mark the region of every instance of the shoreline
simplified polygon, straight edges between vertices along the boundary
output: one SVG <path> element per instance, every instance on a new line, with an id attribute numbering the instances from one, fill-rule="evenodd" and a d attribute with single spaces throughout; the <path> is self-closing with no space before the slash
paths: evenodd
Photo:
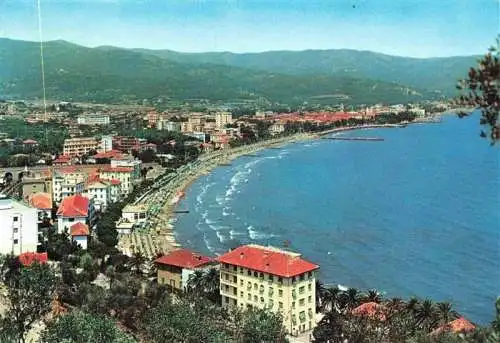
<path id="1" fill-rule="evenodd" d="M 188 172 L 182 172 L 176 181 L 174 180 L 166 197 L 165 202 L 157 216 L 155 232 L 157 236 L 157 245 L 160 246 L 162 251 L 166 252 L 182 248 L 175 238 L 173 219 L 175 210 L 178 206 L 181 200 L 173 202 L 180 192 L 185 192 L 196 180 L 202 176 L 207 175 L 214 169 L 229 163 L 233 160 L 243 156 L 252 154 L 265 149 L 282 147 L 286 145 L 301 141 L 320 139 L 323 136 L 330 134 L 356 130 L 380 128 L 403 128 L 407 126 L 407 122 L 400 124 L 375 124 L 344 127 L 331 129 L 315 133 L 301 133 L 293 135 L 269 140 L 235 148 L 229 149 L 226 151 L 218 151 L 199 156 L 197 168 Z"/>

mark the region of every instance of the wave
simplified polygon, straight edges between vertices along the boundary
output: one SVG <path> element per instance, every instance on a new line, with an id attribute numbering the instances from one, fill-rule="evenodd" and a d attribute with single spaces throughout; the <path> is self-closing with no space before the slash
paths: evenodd
<path id="1" fill-rule="evenodd" d="M 213 253 L 215 252 L 215 248 L 211 245 L 206 233 L 204 233 L 203 236 L 203 238 L 205 245 L 209 251 Z"/>
<path id="2" fill-rule="evenodd" d="M 251 225 L 247 227 L 247 231 L 249 236 L 252 240 L 262 240 L 272 238 L 277 236 L 274 234 L 269 234 L 262 232 L 257 231 L 252 225 Z"/>
<path id="3" fill-rule="evenodd" d="M 222 215 L 224 216 L 228 216 L 232 214 L 229 212 L 230 208 L 231 207 L 224 207 L 222 211 Z"/>
<path id="4" fill-rule="evenodd" d="M 216 234 L 220 243 L 224 243 L 226 240 L 226 239 L 223 234 L 219 231 L 216 231 Z"/>
<path id="5" fill-rule="evenodd" d="M 232 240 L 237 236 L 241 236 L 246 234 L 247 233 L 238 231 L 232 230 L 231 230 L 229 231 L 230 239 Z"/>

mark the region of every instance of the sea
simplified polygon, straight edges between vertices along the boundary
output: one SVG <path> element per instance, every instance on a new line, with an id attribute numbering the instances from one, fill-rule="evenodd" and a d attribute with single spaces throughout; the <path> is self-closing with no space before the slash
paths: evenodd
<path id="1" fill-rule="evenodd" d="M 210 256 L 217 256 L 238 245 L 252 243 L 284 247 L 302 253 L 303 257 L 320 265 L 319 277 L 323 283 L 357 288 L 362 290 L 377 289 L 387 297 L 407 298 L 413 296 L 451 302 L 459 312 L 476 323 L 487 324 L 494 318 L 494 302 L 500 291 L 500 149 L 479 136 L 480 128 L 478 115 L 461 119 L 453 115 L 443 116 L 441 123 L 413 124 L 403 128 L 379 128 L 343 132 L 330 137 L 375 137 L 384 141 L 356 141 L 321 139 L 293 143 L 280 148 L 260 151 L 254 156 L 243 156 L 199 178 L 186 192 L 186 196 L 178 207 L 189 210 L 188 214 L 179 214 L 174 225 L 178 243 Z"/>

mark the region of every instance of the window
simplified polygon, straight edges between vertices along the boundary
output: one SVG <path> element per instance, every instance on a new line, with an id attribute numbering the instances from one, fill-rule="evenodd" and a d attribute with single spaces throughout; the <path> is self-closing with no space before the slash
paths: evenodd
<path id="1" fill-rule="evenodd" d="M 257 283 L 254 283 L 254 290 L 257 290 L 258 288 L 258 287 Z"/>
<path id="2" fill-rule="evenodd" d="M 251 290 L 252 286 L 251 282 L 248 282 L 247 285 L 247 290 Z"/>
<path id="3" fill-rule="evenodd" d="M 242 278 L 240 281 L 240 285 L 243 286 L 244 282 Z"/>
<path id="4" fill-rule="evenodd" d="M 242 275 L 244 271 L 242 267 L 240 267 L 240 272 Z"/>
<path id="5" fill-rule="evenodd" d="M 259 275 L 260 278 L 264 278 L 264 274 L 261 272 Z"/>
<path id="6" fill-rule="evenodd" d="M 258 302 L 258 298 L 255 294 L 254 297 L 254 302 Z"/>
<path id="7" fill-rule="evenodd" d="M 313 272 L 308 272 L 308 277 L 311 278 L 313 274 L 311 273 Z"/>
<path id="8" fill-rule="evenodd" d="M 283 302 L 279 302 L 278 304 L 280 309 L 284 308 L 283 307 Z"/>
<path id="9" fill-rule="evenodd" d="M 271 298 L 269 301 L 269 308 L 273 308 L 274 306 L 274 302 Z"/>
<path id="10" fill-rule="evenodd" d="M 310 282 L 308 285 L 308 290 L 311 291 L 312 289 L 312 285 Z"/>
<path id="11" fill-rule="evenodd" d="M 274 289 L 271 287 L 269 287 L 269 296 L 273 296 L 274 293 Z"/>
<path id="12" fill-rule="evenodd" d="M 279 297 L 283 297 L 283 290 L 281 289 L 279 289 L 278 293 Z"/>
<path id="13" fill-rule="evenodd" d="M 278 283 L 283 284 L 283 278 L 282 277 L 278 277 Z"/>
<path id="14" fill-rule="evenodd" d="M 258 274 L 255 270 L 253 274 L 254 277 L 258 277 Z"/>
<path id="15" fill-rule="evenodd" d="M 233 276 L 233 282 L 236 283 L 237 283 L 237 277 L 235 276 Z"/>
<path id="16" fill-rule="evenodd" d="M 260 299 L 261 303 L 264 303 L 264 297 L 261 297 Z"/>
<path id="17" fill-rule="evenodd" d="M 306 316 L 305 311 L 301 311 L 299 314 L 300 323 L 301 322 L 305 322 L 306 318 Z"/>
<path id="18" fill-rule="evenodd" d="M 13 244 L 16 244 L 14 245 L 18 244 L 18 239 L 14 239 L 13 242 Z"/>
<path id="19" fill-rule="evenodd" d="M 251 276 L 252 274 L 250 270 L 248 270 L 247 273 L 248 276 Z"/>
<path id="20" fill-rule="evenodd" d="M 240 292 L 240 297 L 244 297 L 244 292 Z"/>
<path id="21" fill-rule="evenodd" d="M 295 307 L 295 302 L 292 302 L 292 309 L 296 308 Z"/>
<path id="22" fill-rule="evenodd" d="M 16 222 L 19 220 L 19 217 L 15 216 L 14 218 L 13 216 L 13 221 Z"/>
<path id="23" fill-rule="evenodd" d="M 308 299 L 308 303 L 312 303 L 312 296 L 309 296 Z"/>
<path id="24" fill-rule="evenodd" d="M 305 304 L 305 298 L 303 298 L 299 300 L 299 306 L 304 306 Z"/>
<path id="25" fill-rule="evenodd" d="M 302 294 L 303 294 L 305 290 L 305 286 L 301 286 L 299 289 L 299 293 Z"/>
<path id="26" fill-rule="evenodd" d="M 19 230 L 16 226 L 16 228 L 13 228 L 13 233 L 18 233 L 18 229 Z"/>
<path id="27" fill-rule="evenodd" d="M 247 297 L 250 302 L 252 298 L 250 293 L 248 293 Z"/>
<path id="28" fill-rule="evenodd" d="M 229 274 L 225 274 L 225 279 L 228 280 L 229 280 Z"/>
<path id="29" fill-rule="evenodd" d="M 237 266 L 234 265 L 233 267 L 233 271 L 237 271 Z"/>
<path id="30" fill-rule="evenodd" d="M 295 281 L 295 277 L 296 276 L 292 277 L 292 282 L 293 284 L 296 280 Z"/>
<path id="31" fill-rule="evenodd" d="M 269 281 L 272 281 L 270 282 L 274 281 L 274 279 L 273 275 L 269 275 Z"/>
<path id="32" fill-rule="evenodd" d="M 305 274 L 301 274 L 299 278 L 300 278 L 300 282 L 301 281 L 305 280 Z"/>

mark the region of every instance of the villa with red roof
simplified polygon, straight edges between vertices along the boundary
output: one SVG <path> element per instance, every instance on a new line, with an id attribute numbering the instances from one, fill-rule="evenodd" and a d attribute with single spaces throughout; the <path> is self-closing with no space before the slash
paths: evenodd
<path id="1" fill-rule="evenodd" d="M 89 226 L 80 222 L 76 222 L 76 223 L 70 226 L 69 234 L 70 234 L 72 240 L 76 242 L 82 249 L 86 250 L 88 245 L 90 234 Z"/>
<path id="2" fill-rule="evenodd" d="M 189 277 L 192 274 L 197 270 L 203 270 L 208 268 L 212 268 L 218 265 L 214 259 L 196 253 L 188 249 L 180 249 L 171 252 L 155 260 L 158 270 L 158 283 L 161 284 L 169 285 L 174 288 L 179 289 L 185 289 L 188 283 Z"/>
<path id="3" fill-rule="evenodd" d="M 279 312 L 283 315 L 283 323 L 288 333 L 294 335 L 314 329 L 316 321 L 316 309 L 315 279 L 319 266 L 302 258 L 300 254 L 272 247 L 251 244 L 239 247 L 217 258 L 220 263 L 220 293 L 222 297 L 222 303 L 223 307 L 256 308 L 267 308 L 274 311 Z"/>
<path id="4" fill-rule="evenodd" d="M 86 225 L 88 230 L 91 231 L 95 223 L 96 218 L 93 200 L 81 195 L 77 194 L 75 195 L 64 198 L 59 206 L 57 213 L 58 221 L 58 232 L 61 233 L 66 229 L 70 233 L 71 229 L 74 224 L 79 223 Z M 79 231 L 82 226 L 78 226 Z"/>

